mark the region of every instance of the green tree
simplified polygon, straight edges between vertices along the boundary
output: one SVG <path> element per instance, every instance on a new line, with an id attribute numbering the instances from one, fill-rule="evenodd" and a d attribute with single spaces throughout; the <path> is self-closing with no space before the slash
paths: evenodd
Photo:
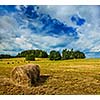
<path id="1" fill-rule="evenodd" d="M 61 60 L 61 56 L 59 52 L 60 51 L 51 50 L 53 51 L 50 51 L 49 59 L 52 60 Z"/>
<path id="2" fill-rule="evenodd" d="M 63 60 L 72 59 L 80 59 L 81 57 L 81 59 L 85 58 L 85 54 L 84 53 L 79 51 L 74 51 L 72 48 L 70 51 L 66 49 L 65 48 L 62 52 L 62 58 Z"/>
<path id="3" fill-rule="evenodd" d="M 79 51 L 75 51 L 75 54 L 74 55 L 76 59 L 85 58 L 85 54 L 84 53 Z"/>
<path id="4" fill-rule="evenodd" d="M 72 48 L 71 51 L 69 53 L 69 59 L 74 59 L 74 52 Z"/>
<path id="5" fill-rule="evenodd" d="M 0 59 L 7 58 L 12 58 L 14 57 L 8 54 L 0 54 Z"/>
<path id="6" fill-rule="evenodd" d="M 47 52 L 43 51 L 40 51 L 39 57 L 42 58 L 47 58 L 48 56 Z"/>
<path id="7" fill-rule="evenodd" d="M 26 55 L 30 55 L 31 54 L 38 58 L 47 58 L 48 56 L 47 52 L 45 51 L 40 50 L 36 49 L 38 50 L 27 50 L 20 52 L 22 53 L 17 53 L 19 54 L 15 57 L 26 57 Z"/>
<path id="8" fill-rule="evenodd" d="M 26 61 L 35 61 L 35 56 L 32 54 L 30 54 L 26 56 Z"/>
<path id="9" fill-rule="evenodd" d="M 70 51 L 66 49 L 65 48 L 62 52 L 62 59 L 65 60 L 70 58 Z"/>

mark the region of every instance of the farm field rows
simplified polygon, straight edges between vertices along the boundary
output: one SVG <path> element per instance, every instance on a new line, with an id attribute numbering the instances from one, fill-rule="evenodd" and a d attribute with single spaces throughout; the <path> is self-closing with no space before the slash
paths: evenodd
<path id="1" fill-rule="evenodd" d="M 17 94 L 21 95 L 22 94 L 37 95 L 35 94 L 42 95 L 66 95 L 73 94 L 71 95 L 80 94 L 86 94 L 84 95 L 91 94 L 100 94 L 100 59 L 83 59 L 65 60 L 55 61 L 51 61 L 46 58 L 37 58 L 36 61 L 25 61 L 25 59 L 23 58 L 13 58 L 11 59 L 1 59 L 0 62 L 0 94 L 9 94 L 13 95 Z M 32 64 L 39 64 L 40 66 L 41 75 L 39 83 L 35 86 L 30 87 L 18 86 L 12 83 L 10 79 L 11 70 L 16 66 L 24 65 L 29 63 Z"/>

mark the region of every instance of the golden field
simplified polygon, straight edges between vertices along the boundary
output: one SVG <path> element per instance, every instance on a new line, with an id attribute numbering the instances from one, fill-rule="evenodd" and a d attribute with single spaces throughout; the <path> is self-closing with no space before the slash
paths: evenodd
<path id="1" fill-rule="evenodd" d="M 25 61 L 25 59 L 23 58 L 13 58 L 11 59 L 1 59 L 0 62 L 0 94 L 5 95 L 3 94 L 19 95 L 23 95 L 21 94 L 28 95 L 66 95 L 73 94 L 71 95 L 82 94 L 86 94 L 84 95 L 91 94 L 100 94 L 100 59 L 83 59 L 65 60 L 55 61 L 51 61 L 46 58 L 37 58 L 36 61 Z M 16 66 L 28 64 L 30 63 L 35 64 L 39 64 L 40 66 L 41 75 L 39 83 L 35 86 L 30 87 L 18 86 L 12 83 L 10 78 L 11 70 Z"/>

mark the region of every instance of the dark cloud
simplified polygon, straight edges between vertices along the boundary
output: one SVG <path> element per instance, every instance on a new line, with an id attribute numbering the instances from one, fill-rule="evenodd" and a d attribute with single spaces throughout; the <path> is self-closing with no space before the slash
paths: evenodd
<path id="1" fill-rule="evenodd" d="M 78 38 L 78 34 L 77 33 L 76 28 L 69 26 L 63 23 L 55 18 L 55 19 L 50 16 L 50 15 L 38 12 L 39 8 L 38 6 L 26 6 L 28 7 L 21 6 L 21 11 L 22 11 L 24 16 L 26 16 L 23 18 L 27 18 L 30 22 L 28 26 L 30 28 L 35 32 L 37 33 L 44 32 L 48 34 L 46 35 L 51 35 L 51 36 L 55 34 L 58 35 L 63 35 L 65 34 L 72 37 Z M 42 26 L 40 29 L 38 25 L 37 27 L 31 24 L 31 23 L 35 23 L 33 22 L 38 23 Z"/>
<path id="2" fill-rule="evenodd" d="M 76 25 L 80 26 L 84 24 L 85 23 L 85 19 L 84 18 L 80 18 L 78 15 L 74 15 L 71 17 L 71 21 L 76 23 Z"/>

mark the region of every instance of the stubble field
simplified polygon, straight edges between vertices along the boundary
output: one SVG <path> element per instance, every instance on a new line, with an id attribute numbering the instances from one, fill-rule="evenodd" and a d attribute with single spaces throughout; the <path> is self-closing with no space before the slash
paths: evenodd
<path id="1" fill-rule="evenodd" d="M 100 94 L 100 59 L 84 59 L 70 60 L 52 61 L 49 60 L 44 58 L 45 59 L 37 58 L 36 61 L 25 61 L 25 59 L 23 58 L 14 58 L 10 59 L 1 59 L 0 62 L 0 94 L 5 95 L 3 94 L 16 95 L 22 95 L 20 94 L 31 95 L 67 95 L 71 94 L 73 95 L 80 94 L 78 95 L 83 94 L 88 95 L 86 94 L 91 94 L 95 95 L 96 94 Z M 10 78 L 11 72 L 12 69 L 16 66 L 24 65 L 29 63 L 32 64 L 38 64 L 40 65 L 41 73 L 40 81 L 34 86 L 30 87 L 18 86 L 12 83 Z"/>

